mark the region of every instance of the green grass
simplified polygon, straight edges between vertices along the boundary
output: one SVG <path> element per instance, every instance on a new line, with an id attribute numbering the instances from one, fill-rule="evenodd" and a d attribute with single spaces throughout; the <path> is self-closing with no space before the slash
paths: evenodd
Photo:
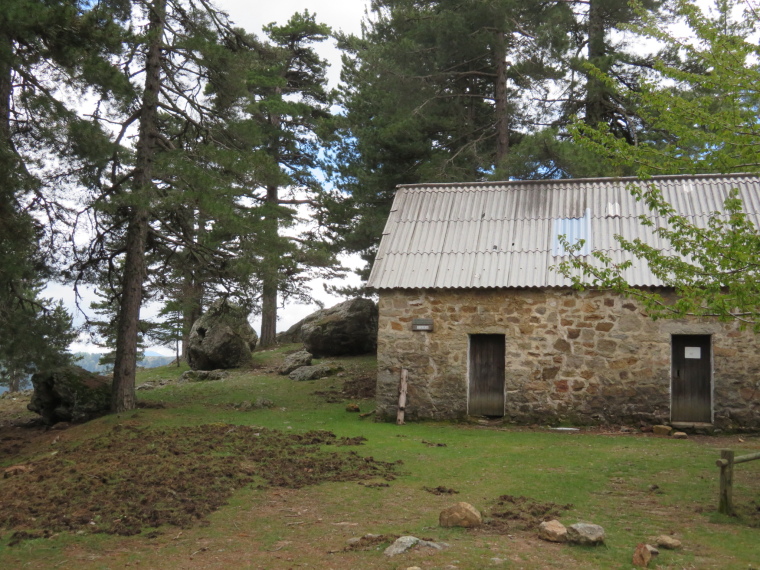
<path id="1" fill-rule="evenodd" d="M 497 428 L 476 425 L 423 422 L 397 426 L 346 412 L 346 403 L 327 403 L 313 392 L 341 389 L 344 379 L 374 372 L 374 358 L 334 359 L 344 367 L 343 376 L 299 383 L 260 369 L 273 367 L 294 345 L 256 354 L 253 370 L 232 372 L 225 380 L 179 384 L 138 394 L 140 399 L 155 406 L 116 416 L 108 416 L 64 432 L 68 438 L 87 437 L 125 422 L 139 426 L 174 427 L 218 422 L 265 427 L 297 433 L 314 429 L 330 430 L 340 437 L 365 436 L 366 444 L 353 450 L 381 461 L 403 460 L 398 478 L 382 488 L 350 483 L 328 483 L 297 490 L 240 490 L 204 524 L 190 529 L 163 528 L 159 538 L 61 535 L 52 540 L 32 540 L 7 548 L 8 531 L 0 543 L 0 567 L 58 567 L 110 568 L 139 562 L 142 567 L 192 567 L 195 563 L 209 567 L 405 568 L 416 565 L 425 568 L 487 568 L 499 557 L 503 568 L 630 568 L 635 544 L 652 541 L 658 534 L 673 534 L 685 544 L 681 551 L 662 551 L 652 568 L 760 568 L 760 532 L 755 502 L 760 496 L 760 462 L 736 466 L 735 502 L 742 505 L 743 518 L 720 517 L 716 512 L 718 469 L 713 465 L 721 447 L 755 450 L 760 446 L 759 438 L 733 436 L 679 440 L 640 435 L 556 432 L 547 429 Z M 560 517 L 565 525 L 581 521 L 601 524 L 607 532 L 606 547 L 586 548 L 544 543 L 535 539 L 535 532 L 517 529 L 504 533 L 439 528 L 438 513 L 456 501 L 467 501 L 487 514 L 501 495 L 525 496 L 535 501 L 574 505 Z M 412 553 L 390 561 L 378 550 L 343 552 L 347 538 L 368 533 L 417 536 L 451 543 L 451 548 L 437 554 Z M 140 382 L 176 378 L 186 368 L 167 367 L 140 372 Z M 264 397 L 274 402 L 274 408 L 240 411 L 232 406 Z M 456 489 L 459 494 L 435 496 L 422 488 L 441 486 Z M 360 400 L 361 412 L 371 411 L 374 403 Z"/>

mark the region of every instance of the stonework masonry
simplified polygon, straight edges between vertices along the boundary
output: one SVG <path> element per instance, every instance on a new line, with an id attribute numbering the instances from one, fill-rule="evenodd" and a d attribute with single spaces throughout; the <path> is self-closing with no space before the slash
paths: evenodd
<path id="1" fill-rule="evenodd" d="M 713 426 L 728 429 L 760 428 L 760 335 L 739 329 L 736 323 L 706 319 L 650 320 L 636 301 L 601 291 L 580 291 L 557 289 L 381 290 L 379 304 L 378 369 L 377 397 L 379 417 L 395 417 L 398 403 L 398 386 L 402 367 L 410 371 L 406 415 L 408 419 L 461 419 L 467 416 L 469 334 L 504 334 L 506 339 L 505 419 L 520 423 L 555 423 L 565 421 L 578 424 L 621 423 L 661 423 L 670 421 L 671 334 L 712 335 Z M 411 331 L 414 318 L 433 318 L 433 332 Z"/>

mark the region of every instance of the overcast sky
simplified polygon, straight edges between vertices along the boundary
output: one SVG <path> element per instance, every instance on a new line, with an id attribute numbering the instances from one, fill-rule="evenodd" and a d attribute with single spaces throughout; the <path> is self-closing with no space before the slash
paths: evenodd
<path id="1" fill-rule="evenodd" d="M 215 4 L 229 15 L 231 19 L 237 26 L 260 36 L 262 27 L 270 23 L 285 24 L 293 13 L 307 11 L 316 15 L 317 22 L 328 25 L 335 31 L 359 34 L 361 27 L 361 21 L 370 0 L 271 0 L 267 2 L 253 2 L 245 0 L 215 0 Z M 332 40 L 317 48 L 319 53 L 331 63 L 329 78 L 333 87 L 337 85 L 340 72 L 340 57 Z"/>
<path id="2" fill-rule="evenodd" d="M 235 25 L 257 35 L 262 35 L 262 27 L 273 22 L 284 25 L 294 13 L 306 10 L 315 15 L 318 22 L 326 24 L 336 31 L 359 33 L 368 0 L 277 0 L 266 2 L 253 2 L 245 0 L 216 0 L 215 4 L 229 15 Z M 286 329 L 319 308 L 315 305 L 305 305 L 289 304 L 279 310 L 277 331 Z M 328 40 L 318 47 L 319 54 L 331 64 L 328 75 L 332 87 L 336 87 L 339 80 L 340 70 L 340 55 L 333 40 Z M 63 299 L 70 311 L 75 312 L 73 293 L 68 285 L 51 284 L 44 295 Z M 317 280 L 312 283 L 313 296 L 327 306 L 333 305 L 345 299 L 332 296 L 324 292 L 322 280 Z M 96 351 L 97 347 L 82 342 L 72 345 L 72 351 Z M 357 256 L 343 258 L 345 266 L 356 267 L 363 264 Z M 150 316 L 155 313 L 156 307 L 143 307 L 141 317 Z M 354 274 L 341 283 L 357 285 L 361 282 Z M 87 307 L 94 297 L 85 293 L 81 306 Z M 253 318 L 253 327 L 260 333 L 260 319 Z M 173 354 L 170 349 L 150 348 L 166 354 Z M 81 323 L 82 315 L 75 315 L 75 323 Z"/>

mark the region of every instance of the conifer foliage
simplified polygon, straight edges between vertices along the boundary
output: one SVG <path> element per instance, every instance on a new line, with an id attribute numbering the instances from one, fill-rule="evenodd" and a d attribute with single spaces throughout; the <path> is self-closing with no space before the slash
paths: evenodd
<path id="1" fill-rule="evenodd" d="M 61 306 L 41 297 L 40 290 L 53 272 L 54 252 L 61 244 L 62 236 L 57 223 L 65 207 L 61 202 L 64 190 L 76 184 L 86 184 L 104 140 L 103 133 L 79 115 L 69 102 L 89 91 L 112 92 L 125 82 L 110 66 L 110 57 L 120 49 L 117 38 L 125 8 L 121 2 L 103 1 L 94 8 L 76 0 L 54 0 L 43 2 L 28 0 L 7 0 L 0 11 L 0 369 L 11 389 L 18 389 L 26 375 L 44 367 L 65 363 L 68 359 L 67 348 L 74 335 L 70 317 Z"/>
<path id="2" fill-rule="evenodd" d="M 578 142 L 606 155 L 613 162 L 631 167 L 645 180 L 653 174 L 738 173 L 760 173 L 758 111 L 760 72 L 757 65 L 760 55 L 756 36 L 760 15 L 752 3 L 719 0 L 707 11 L 685 0 L 677 1 L 676 12 L 691 32 L 676 31 L 646 15 L 638 31 L 682 54 L 689 67 L 668 65 L 664 60 L 654 65 L 658 74 L 634 93 L 623 82 L 605 81 L 610 92 L 634 98 L 642 121 L 659 136 L 634 146 L 627 145 L 606 126 L 578 124 L 575 131 Z M 680 215 L 653 185 L 631 190 L 669 225 L 653 229 L 669 250 L 660 250 L 638 240 L 618 239 L 622 248 L 641 264 L 646 263 L 654 274 L 678 293 L 677 302 L 663 297 L 658 292 L 630 288 L 621 275 L 632 262 L 615 265 L 605 255 L 595 254 L 600 263 L 591 264 L 582 258 L 563 264 L 562 269 L 579 287 L 600 286 L 642 299 L 652 317 L 706 316 L 737 321 L 760 332 L 760 233 L 755 216 L 747 214 L 735 188 L 726 198 L 721 211 L 711 213 L 706 221 Z M 641 223 L 653 227 L 651 218 L 644 216 Z"/>

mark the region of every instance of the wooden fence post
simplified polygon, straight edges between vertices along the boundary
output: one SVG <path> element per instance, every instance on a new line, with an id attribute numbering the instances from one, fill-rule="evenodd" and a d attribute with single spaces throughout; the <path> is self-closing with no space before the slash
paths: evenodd
<path id="1" fill-rule="evenodd" d="M 401 373 L 401 377 L 399 389 L 399 401 L 397 415 L 397 425 L 404 425 L 405 406 L 406 404 L 407 392 L 408 370 L 404 368 Z"/>
<path id="2" fill-rule="evenodd" d="M 732 501 L 733 470 L 734 466 L 734 450 L 725 449 L 721 451 L 721 460 L 718 462 L 720 466 L 720 479 L 719 512 L 727 515 L 734 516 L 734 511 Z"/>

